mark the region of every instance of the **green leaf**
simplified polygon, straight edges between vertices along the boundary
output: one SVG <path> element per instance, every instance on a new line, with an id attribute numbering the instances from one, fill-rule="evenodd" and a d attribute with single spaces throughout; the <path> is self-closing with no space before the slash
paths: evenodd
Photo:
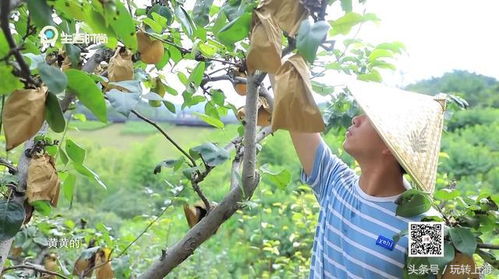
<path id="1" fill-rule="evenodd" d="M 182 54 L 178 48 L 174 46 L 168 45 L 167 48 L 168 49 L 172 60 L 176 63 L 183 59 Z"/>
<path id="2" fill-rule="evenodd" d="M 72 203 L 74 190 L 74 186 L 76 181 L 76 177 L 74 174 L 70 173 L 69 173 L 62 185 L 62 189 L 63 195 L 67 201 L 68 200 L 71 204 Z"/>
<path id="3" fill-rule="evenodd" d="M 236 18 L 219 30 L 216 34 L 217 39 L 225 45 L 229 47 L 232 47 L 234 43 L 246 38 L 249 32 L 252 17 L 251 13 L 244 13 Z"/>
<path id="4" fill-rule="evenodd" d="M 325 96 L 329 95 L 334 92 L 334 87 L 329 85 L 318 82 L 314 80 L 311 81 L 313 91 L 323 96 Z"/>
<path id="5" fill-rule="evenodd" d="M 368 58 L 370 63 L 374 62 L 377 59 L 381 57 L 393 57 L 393 53 L 391 50 L 383 49 L 374 49 L 371 53 Z"/>
<path id="6" fill-rule="evenodd" d="M 328 35 L 334 36 L 339 34 L 346 35 L 350 32 L 353 27 L 358 24 L 369 21 L 379 21 L 379 18 L 374 14 L 370 13 L 363 15 L 353 12 L 349 12 L 343 16 L 333 21 L 328 21 L 332 28 Z"/>
<path id="7" fill-rule="evenodd" d="M 381 74 L 376 70 L 372 69 L 369 73 L 363 74 L 358 75 L 358 79 L 364 81 L 368 81 L 381 82 L 382 80 Z"/>
<path id="8" fill-rule="evenodd" d="M 26 61 L 29 65 L 29 69 L 32 70 L 37 69 L 39 64 L 41 63 L 45 63 L 45 60 L 44 55 L 38 55 L 31 53 L 24 53 L 23 56 L 28 58 L 28 61 Z"/>
<path id="9" fill-rule="evenodd" d="M 205 62 L 199 62 L 191 73 L 189 77 L 189 80 L 195 84 L 197 86 L 199 86 L 203 78 L 203 76 L 205 68 Z"/>
<path id="10" fill-rule="evenodd" d="M 178 72 L 177 75 L 179 79 L 182 83 L 183 85 L 187 86 L 189 84 L 189 80 L 186 75 L 182 72 Z"/>
<path id="11" fill-rule="evenodd" d="M 164 167 L 170 168 L 174 168 L 175 171 L 178 170 L 185 161 L 184 157 L 180 157 L 179 159 L 171 159 L 163 161 L 156 166 L 153 172 L 155 174 L 157 174 L 161 172 L 161 168 Z"/>
<path id="12" fill-rule="evenodd" d="M 80 164 L 82 164 L 85 158 L 86 154 L 86 150 L 70 139 L 66 139 L 66 151 L 70 159 L 74 162 Z"/>
<path id="13" fill-rule="evenodd" d="M 0 76 L 2 80 L 2 82 L 0 82 L 0 95 L 2 95 L 9 94 L 16 90 L 21 89 L 25 86 L 20 82 L 18 77 L 17 77 L 12 74 L 12 70 L 10 65 L 6 65 L 0 64 Z"/>
<path id="14" fill-rule="evenodd" d="M 167 47 L 164 50 L 164 54 L 159 62 L 155 64 L 156 69 L 158 70 L 162 70 L 166 65 L 170 59 L 170 54 Z"/>
<path id="15" fill-rule="evenodd" d="M 102 182 L 97 174 L 83 164 L 74 163 L 73 165 L 76 170 L 81 174 L 89 178 L 101 186 L 105 189 L 107 189 L 106 185 Z"/>
<path id="16" fill-rule="evenodd" d="M 264 177 L 272 184 L 282 189 L 284 189 L 288 186 L 291 181 L 291 174 L 288 169 L 283 169 L 277 172 L 275 172 L 271 171 L 268 167 L 268 165 L 264 165 L 260 167 L 260 170 L 264 173 Z"/>
<path id="17" fill-rule="evenodd" d="M 65 46 L 66 52 L 70 59 L 71 63 L 71 67 L 74 68 L 78 65 L 79 65 L 80 61 L 81 53 L 81 49 L 78 47 L 71 44 L 66 44 Z"/>
<path id="18" fill-rule="evenodd" d="M 168 101 L 164 100 L 163 103 L 168 110 L 173 113 L 176 113 L 176 108 L 174 104 Z"/>
<path id="19" fill-rule="evenodd" d="M 131 93 L 136 93 L 141 94 L 142 92 L 141 84 L 140 81 L 136 80 L 127 80 L 123 81 L 115 82 L 110 82 L 109 85 L 114 85 L 125 88 L 126 89 Z"/>
<path id="20" fill-rule="evenodd" d="M 115 1 L 116 7 L 116 11 L 113 13 L 109 13 L 111 17 L 108 16 L 108 20 L 112 20 L 111 26 L 114 32 L 121 41 L 129 48 L 134 52 L 136 51 L 137 47 L 137 39 L 135 34 L 136 28 L 134 21 L 132 17 L 127 9 L 121 1 Z"/>
<path id="21" fill-rule="evenodd" d="M 185 10 L 181 6 L 177 6 L 175 9 L 175 14 L 177 18 L 180 22 L 182 26 L 184 31 L 187 35 L 188 37 L 192 37 L 194 30 L 194 26 L 192 26 L 190 17 L 189 16 Z"/>
<path id="22" fill-rule="evenodd" d="M 386 49 L 398 54 L 401 54 L 404 49 L 405 51 L 405 46 L 402 42 L 396 41 L 394 42 L 387 42 L 379 44 L 374 48 L 379 49 Z"/>
<path id="23" fill-rule="evenodd" d="M 329 24 L 324 21 L 320 21 L 316 22 L 312 25 L 308 19 L 303 20 L 300 26 L 296 42 L 296 46 L 298 51 L 305 59 L 311 63 L 315 60 L 317 50 L 319 46 L 327 36 L 327 32 L 329 28 Z"/>
<path id="24" fill-rule="evenodd" d="M 104 97 L 101 91 L 97 86 L 91 77 L 90 77 L 85 73 L 79 70 L 73 69 L 69 69 L 64 72 L 68 78 L 68 88 L 76 94 L 78 98 L 99 120 L 103 122 L 107 122 L 106 106 L 105 102 Z"/>
<path id="25" fill-rule="evenodd" d="M 208 115 L 196 112 L 193 112 L 193 114 L 197 116 L 202 120 L 207 123 L 217 128 L 224 128 L 224 123 L 220 120 L 216 118 L 209 116 Z"/>
<path id="26" fill-rule="evenodd" d="M 131 111 L 140 101 L 140 97 L 138 93 L 124 93 L 120 91 L 115 89 L 111 89 L 110 91 L 106 93 L 108 99 L 112 106 L 115 110 L 123 115 L 128 118 Z"/>
<path id="27" fill-rule="evenodd" d="M 39 200 L 31 203 L 35 210 L 44 216 L 49 216 L 51 212 L 52 209 L 50 205 L 49 201 L 43 200 Z"/>
<path id="28" fill-rule="evenodd" d="M 157 22 L 162 28 L 162 29 L 167 27 L 167 18 L 166 18 L 159 14 L 155 12 L 152 12 L 151 15 L 155 22 Z"/>
<path id="29" fill-rule="evenodd" d="M 406 229 L 402 230 L 398 233 L 394 235 L 393 236 L 392 238 L 394 242 L 394 245 L 398 244 L 397 243 L 400 239 L 401 238 L 406 235 L 407 235 L 408 231 L 409 230 Z"/>
<path id="30" fill-rule="evenodd" d="M 199 166 L 195 166 L 197 167 L 192 167 L 184 169 L 182 172 L 182 173 L 187 179 L 191 180 L 192 178 L 193 173 L 197 170 L 199 170 Z"/>
<path id="31" fill-rule="evenodd" d="M 444 200 L 449 200 L 453 199 L 457 197 L 461 194 L 459 190 L 444 189 L 440 189 L 442 190 L 435 191 L 434 196 L 435 199 Z"/>
<path id="32" fill-rule="evenodd" d="M 49 91 L 56 94 L 64 91 L 67 85 L 67 78 L 62 71 L 58 68 L 51 66 L 44 62 L 39 64 L 38 65 L 38 69 L 42 80 L 47 86 Z"/>
<path id="33" fill-rule="evenodd" d="M 454 227 L 449 229 L 449 234 L 452 241 L 457 250 L 466 255 L 471 257 L 475 251 L 477 246 L 477 242 L 475 237 L 469 228 L 458 227 Z"/>
<path id="34" fill-rule="evenodd" d="M 414 189 L 409 189 L 402 194 L 399 198 L 396 203 L 398 204 L 396 211 L 396 215 L 404 217 L 411 217 L 416 216 L 425 212 L 429 210 L 432 203 L 430 199 L 427 194 L 421 191 Z"/>
<path id="35" fill-rule="evenodd" d="M 211 44 L 202 42 L 200 41 L 197 46 L 197 47 L 201 53 L 205 56 L 209 58 L 214 56 L 217 53 L 218 49 L 218 48 Z"/>
<path id="36" fill-rule="evenodd" d="M 212 143 L 206 143 L 192 148 L 191 149 L 192 151 L 197 153 L 201 155 L 201 156 L 208 166 L 214 166 L 219 165 L 225 162 L 230 156 L 229 152 L 224 149 L 219 147 Z"/>
<path id="37" fill-rule="evenodd" d="M 341 0 L 341 6 L 343 10 L 343 11 L 347 12 L 351 12 L 352 10 L 352 0 Z"/>
<path id="38" fill-rule="evenodd" d="M 223 106 L 225 101 L 225 96 L 223 92 L 219 89 L 214 89 L 216 90 L 211 90 L 211 100 L 216 104 L 220 106 Z"/>
<path id="39" fill-rule="evenodd" d="M 25 211 L 24 207 L 20 203 L 10 200 L 0 200 L 0 241 L 6 240 L 14 236 L 20 229 L 25 217 Z"/>
<path id="40" fill-rule="evenodd" d="M 49 91 L 47 97 L 45 104 L 45 119 L 48 123 L 51 129 L 55 132 L 59 133 L 64 131 L 66 123 L 59 101 L 56 95 Z"/>
<path id="41" fill-rule="evenodd" d="M 0 30 L 0 57 L 4 57 L 5 56 L 9 53 L 10 49 L 4 34 L 2 30 Z"/>
<path id="42" fill-rule="evenodd" d="M 210 8 L 213 4 L 213 0 L 197 0 L 194 7 L 192 12 L 193 14 L 193 19 L 196 24 L 203 27 L 207 25 L 209 22 L 209 14 Z"/>
<path id="43" fill-rule="evenodd" d="M 150 18 L 145 18 L 143 21 L 144 23 L 150 27 L 153 31 L 157 33 L 161 33 L 163 28 L 161 25 L 152 19 Z"/>
<path id="44" fill-rule="evenodd" d="M 45 26 L 52 25 L 54 24 L 51 15 L 52 17 L 52 9 L 47 5 L 46 0 L 26 0 L 27 4 L 30 18 L 32 19 L 34 23 L 38 28 L 42 28 Z"/>
<path id="45" fill-rule="evenodd" d="M 154 12 L 167 19 L 167 20 L 166 24 L 169 25 L 173 22 L 173 17 L 172 12 L 167 6 L 159 4 L 156 4 L 149 10 L 148 15 L 148 16 L 154 18 L 152 14 Z"/>
<path id="46" fill-rule="evenodd" d="M 59 151 L 59 156 L 61 159 L 64 165 L 68 165 L 67 164 L 69 161 L 68 157 L 65 151 L 63 150 L 65 149 L 60 148 Z"/>
<path id="47" fill-rule="evenodd" d="M 428 257 L 428 260 L 430 264 L 435 264 L 439 265 L 439 270 L 443 270 L 443 267 L 448 264 L 453 260 L 455 256 L 455 252 L 454 247 L 449 241 L 445 241 L 444 244 L 444 256 L 442 257 Z"/>

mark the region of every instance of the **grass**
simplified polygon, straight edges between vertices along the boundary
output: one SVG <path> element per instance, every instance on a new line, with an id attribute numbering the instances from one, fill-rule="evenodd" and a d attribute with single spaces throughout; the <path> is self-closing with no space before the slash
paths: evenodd
<path id="1" fill-rule="evenodd" d="M 71 129 L 77 129 L 81 131 L 91 131 L 101 129 L 106 127 L 112 125 L 112 123 L 105 123 L 97 121 L 71 121 L 69 125 L 70 130 Z"/>

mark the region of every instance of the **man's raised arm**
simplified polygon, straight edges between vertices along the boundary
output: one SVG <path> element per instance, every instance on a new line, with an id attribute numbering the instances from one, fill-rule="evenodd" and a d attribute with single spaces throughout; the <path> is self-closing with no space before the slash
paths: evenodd
<path id="1" fill-rule="evenodd" d="M 293 132 L 289 131 L 290 135 L 297 154 L 303 167 L 304 171 L 308 176 L 311 174 L 315 157 L 315 152 L 321 140 L 321 136 L 320 133 L 305 133 Z"/>

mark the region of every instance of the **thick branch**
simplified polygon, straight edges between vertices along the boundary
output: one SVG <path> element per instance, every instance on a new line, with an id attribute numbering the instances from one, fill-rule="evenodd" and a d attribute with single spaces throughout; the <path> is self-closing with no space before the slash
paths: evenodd
<path id="1" fill-rule="evenodd" d="M 223 223 L 241 207 L 240 202 L 251 197 L 255 189 L 259 182 L 259 174 L 255 172 L 256 156 L 256 124 L 257 102 L 257 87 L 254 76 L 248 76 L 248 93 L 246 99 L 246 121 L 245 132 L 243 142 L 245 149 L 243 160 L 242 183 L 241 187 L 230 187 L 232 189 L 219 205 L 215 207 L 210 214 L 206 216 L 198 223 L 185 235 L 183 239 L 168 249 L 166 253 L 160 259 L 156 260 L 146 272 L 140 278 L 162 278 L 191 255 L 193 254 L 194 250 L 210 237 L 219 227 Z"/>

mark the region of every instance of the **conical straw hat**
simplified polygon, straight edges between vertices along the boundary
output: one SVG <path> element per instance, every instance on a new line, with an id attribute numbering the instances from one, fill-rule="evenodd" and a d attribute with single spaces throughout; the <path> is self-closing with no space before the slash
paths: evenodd
<path id="1" fill-rule="evenodd" d="M 413 178 L 419 189 L 432 195 L 435 187 L 436 176 L 446 99 L 444 93 L 436 97 L 383 86 L 379 84 L 351 80 L 347 83 L 347 87 L 357 102 L 371 121 L 375 129 L 401 165 Z"/>

